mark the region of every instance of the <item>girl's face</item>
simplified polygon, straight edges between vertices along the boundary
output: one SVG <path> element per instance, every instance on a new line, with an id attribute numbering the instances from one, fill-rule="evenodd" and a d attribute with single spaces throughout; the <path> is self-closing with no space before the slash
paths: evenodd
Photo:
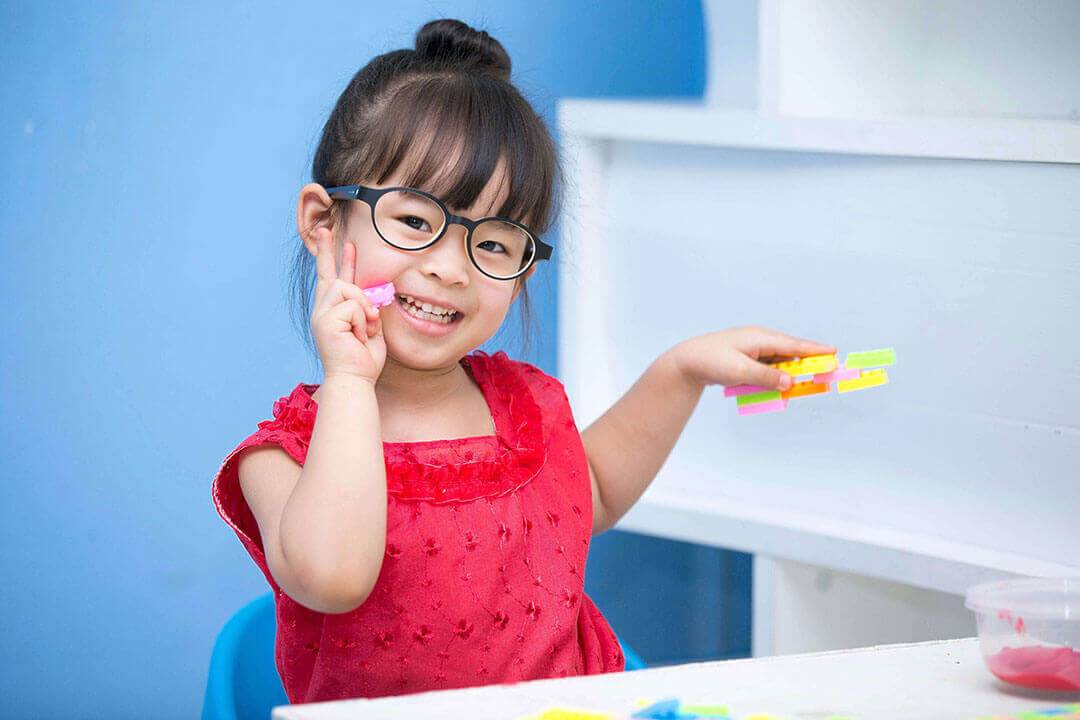
<path id="1" fill-rule="evenodd" d="M 495 280 L 481 273 L 471 262 L 465 248 L 466 228 L 452 224 L 432 247 L 417 251 L 404 251 L 387 244 L 374 229 L 370 207 L 365 202 L 347 202 L 348 222 L 334 230 L 336 247 L 343 248 L 342 241 L 356 245 L 356 284 L 363 288 L 389 281 L 395 285 L 396 302 L 379 310 L 389 359 L 412 369 L 429 370 L 449 367 L 493 336 L 500 326 L 525 280 L 536 267 L 517 280 Z M 500 164 L 474 204 L 467 208 L 449 208 L 452 213 L 475 219 L 495 214 L 505 198 L 507 190 L 502 182 L 504 169 Z M 408 308 L 425 303 L 456 311 L 450 323 L 437 320 Z M 402 185 L 401 173 L 397 173 L 377 188 Z"/>

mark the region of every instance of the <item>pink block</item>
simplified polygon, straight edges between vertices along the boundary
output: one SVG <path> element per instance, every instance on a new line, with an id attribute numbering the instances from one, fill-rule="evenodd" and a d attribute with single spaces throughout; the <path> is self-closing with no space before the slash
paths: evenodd
<path id="1" fill-rule="evenodd" d="M 736 397 L 754 393 L 774 391 L 777 388 L 769 388 L 751 385 L 739 385 L 735 386 L 725 387 L 724 393 L 724 397 Z"/>
<path id="2" fill-rule="evenodd" d="M 782 399 L 772 401 L 741 406 L 737 409 L 740 415 L 749 415 L 781 411 L 786 409 L 788 401 Z"/>
<path id="3" fill-rule="evenodd" d="M 818 383 L 829 383 L 858 378 L 861 371 L 858 369 L 846 369 L 841 362 L 836 370 L 826 373 L 817 374 L 813 376 L 813 382 Z"/>
<path id="4" fill-rule="evenodd" d="M 376 308 L 388 305 L 394 302 L 395 294 L 395 289 L 392 282 L 387 282 L 382 284 L 362 289 L 364 293 Z"/>

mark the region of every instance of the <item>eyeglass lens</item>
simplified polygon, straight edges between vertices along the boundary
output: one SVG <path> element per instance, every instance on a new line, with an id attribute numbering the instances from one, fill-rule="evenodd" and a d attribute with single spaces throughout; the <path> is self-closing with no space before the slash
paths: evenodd
<path id="1" fill-rule="evenodd" d="M 382 195 L 376 203 L 374 210 L 375 226 L 380 235 L 391 244 L 403 249 L 419 249 L 429 244 L 441 233 L 447 219 L 439 205 L 425 196 L 405 190 L 395 190 Z M 535 244 L 529 234 L 517 226 L 497 220 L 486 220 L 476 226 L 470 239 L 469 253 L 477 267 L 487 274 L 500 278 L 511 278 L 531 262 L 535 253 Z"/>

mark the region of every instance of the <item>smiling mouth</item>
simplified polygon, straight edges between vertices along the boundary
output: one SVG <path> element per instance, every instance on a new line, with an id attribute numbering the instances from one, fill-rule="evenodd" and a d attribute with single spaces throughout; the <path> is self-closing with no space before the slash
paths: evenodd
<path id="1" fill-rule="evenodd" d="M 431 306 L 429 303 L 423 303 L 404 295 L 397 295 L 397 301 L 407 313 L 418 319 L 443 325 L 452 324 L 460 320 L 463 315 L 460 311 Z"/>

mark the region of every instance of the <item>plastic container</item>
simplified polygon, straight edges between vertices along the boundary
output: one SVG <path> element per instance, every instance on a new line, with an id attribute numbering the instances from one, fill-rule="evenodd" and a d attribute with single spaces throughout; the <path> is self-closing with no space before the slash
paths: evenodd
<path id="1" fill-rule="evenodd" d="M 970 588 L 966 594 L 965 605 L 976 613 L 978 631 L 983 658 L 991 672 L 1004 682 L 1027 688 L 1052 691 L 1080 693 L 1080 578 L 1061 579 L 1018 579 L 985 584 Z"/>

